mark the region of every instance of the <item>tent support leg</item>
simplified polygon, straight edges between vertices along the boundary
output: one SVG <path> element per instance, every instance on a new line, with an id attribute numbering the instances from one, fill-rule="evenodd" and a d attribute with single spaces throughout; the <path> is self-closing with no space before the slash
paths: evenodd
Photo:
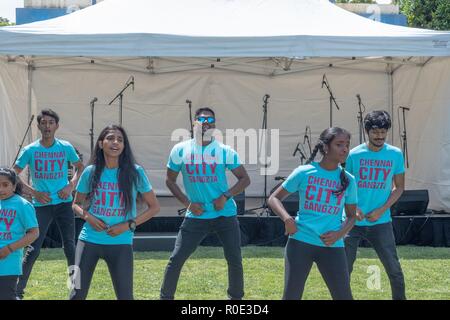
<path id="1" fill-rule="evenodd" d="M 394 127 L 395 123 L 394 118 L 395 117 L 394 110 L 394 85 L 393 76 L 394 74 L 392 70 L 392 65 L 388 63 L 387 67 L 388 85 L 388 105 L 389 111 L 391 115 L 392 121 L 392 126 L 390 132 L 390 143 L 395 146 L 394 135 Z"/>
<path id="2" fill-rule="evenodd" d="M 32 60 L 31 62 L 30 60 L 28 63 L 28 84 L 27 82 L 28 88 L 27 86 L 28 94 L 28 101 L 27 99 L 28 105 L 28 119 L 30 119 L 32 115 L 32 87 L 33 69 L 34 69 Z M 32 141 L 32 130 L 30 130 L 28 134 L 28 143 L 31 143 Z"/>

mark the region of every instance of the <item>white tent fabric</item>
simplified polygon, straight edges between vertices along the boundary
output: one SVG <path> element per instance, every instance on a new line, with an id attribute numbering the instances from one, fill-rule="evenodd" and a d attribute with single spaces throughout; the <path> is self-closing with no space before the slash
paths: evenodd
<path id="1" fill-rule="evenodd" d="M 7 54 L 74 56 L 80 55 L 103 56 L 174 56 L 197 57 L 290 57 L 310 56 L 316 57 L 415 56 L 450 56 L 450 33 L 400 27 L 379 23 L 356 15 L 339 8 L 325 0 L 194 0 L 189 1 L 171 0 L 108 0 L 61 18 L 0 29 L 0 53 Z"/>
<path id="2" fill-rule="evenodd" d="M 164 180 L 167 157 L 172 146 L 171 135 L 174 129 L 188 127 L 187 97 L 194 102 L 194 108 L 205 105 L 212 106 L 217 112 L 219 129 L 260 128 L 262 119 L 262 96 L 270 93 L 268 129 L 280 129 L 279 171 L 274 175 L 286 175 L 299 164 L 299 158 L 291 157 L 296 144 L 302 140 L 306 125 L 311 125 L 314 142 L 321 131 L 329 125 L 328 92 L 320 87 L 325 71 L 342 110 L 334 110 L 334 124 L 347 128 L 353 133 L 353 147 L 358 143 L 356 94 L 360 93 L 368 110 L 385 109 L 391 112 L 395 121 L 390 140 L 400 147 L 397 118 L 397 105 L 410 106 L 407 118 L 411 168 L 407 171 L 407 188 L 426 188 L 430 190 L 430 209 L 450 211 L 450 172 L 446 166 L 449 156 L 447 147 L 450 136 L 448 128 L 450 100 L 450 33 L 397 27 L 374 22 L 347 12 L 325 1 L 315 0 L 296 1 L 292 0 L 193 0 L 188 2 L 171 0 L 107 0 L 97 5 L 61 18 L 20 26 L 0 28 L 0 164 L 11 164 L 31 115 L 46 107 L 52 107 L 61 115 L 62 121 L 58 136 L 72 142 L 87 159 L 89 154 L 90 101 L 94 96 L 99 98 L 95 111 L 95 137 L 106 124 L 118 121 L 118 105 L 106 106 L 133 73 L 136 79 L 136 91 L 126 91 L 124 103 L 124 124 L 130 135 L 138 160 L 145 168 L 158 195 L 168 195 Z M 262 195 L 264 178 L 260 173 L 261 163 L 251 164 L 245 163 L 253 181 L 247 195 Z M 269 178 L 269 189 L 275 185 L 272 174 Z M 37 137 L 34 124 L 33 138 Z"/>
<path id="3" fill-rule="evenodd" d="M 259 129 L 262 123 L 262 98 L 265 93 L 270 93 L 268 109 L 268 129 L 279 129 L 279 165 L 268 167 L 280 170 L 268 177 L 269 189 L 275 185 L 274 176 L 289 174 L 300 162 L 298 157 L 291 157 L 296 145 L 303 137 L 306 125 L 311 125 L 314 144 L 321 131 L 329 125 L 329 111 L 328 92 L 320 87 L 324 70 L 289 74 L 277 77 L 270 77 L 210 68 L 211 69 L 158 74 L 135 74 L 135 91 L 130 90 L 125 93 L 124 102 L 123 123 L 129 134 L 138 160 L 145 168 L 158 194 L 168 194 L 165 184 L 165 166 L 171 149 L 176 142 L 171 140 L 171 135 L 176 129 L 189 127 L 187 98 L 193 101 L 193 109 L 202 106 L 212 106 L 216 112 L 218 120 L 217 127 L 225 133 L 225 129 Z M 108 123 L 118 123 L 118 103 L 108 107 L 109 102 L 123 86 L 130 74 L 127 70 L 106 69 L 95 64 L 72 67 L 41 67 L 38 59 L 33 72 L 33 92 L 36 103 L 32 110 L 39 110 L 50 106 L 61 115 L 61 126 L 58 132 L 59 136 L 72 142 L 87 159 L 90 153 L 89 148 L 90 110 L 89 101 L 96 96 L 99 100 L 95 108 L 95 138 Z M 379 107 L 387 108 L 389 98 L 388 91 L 388 78 L 384 72 L 335 69 L 326 74 L 338 100 L 341 110 L 334 110 L 334 124 L 348 128 L 354 135 L 353 145 L 358 144 L 356 119 L 357 103 L 354 93 L 359 92 L 369 108 Z M 261 195 L 263 189 L 262 162 L 250 163 L 249 153 L 240 153 L 253 183 L 247 191 L 247 195 Z M 0 62 L 0 68 L 9 68 L 8 64 Z M 63 59 L 58 62 L 62 65 L 69 63 Z M 234 141 L 225 140 L 226 144 L 233 145 Z M 276 154 L 270 147 L 269 156 Z M 8 96 L 13 100 L 15 95 L 11 92 Z M 252 146 L 259 146 L 260 141 Z"/>

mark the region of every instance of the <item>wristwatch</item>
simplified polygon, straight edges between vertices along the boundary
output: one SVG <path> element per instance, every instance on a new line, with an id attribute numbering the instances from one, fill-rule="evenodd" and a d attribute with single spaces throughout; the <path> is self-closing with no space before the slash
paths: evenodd
<path id="1" fill-rule="evenodd" d="M 135 232 L 136 228 L 136 221 L 132 219 L 128 220 L 128 225 L 131 232 Z"/>
<path id="2" fill-rule="evenodd" d="M 228 191 L 224 192 L 223 194 L 227 200 L 228 200 L 233 197 L 231 193 Z"/>

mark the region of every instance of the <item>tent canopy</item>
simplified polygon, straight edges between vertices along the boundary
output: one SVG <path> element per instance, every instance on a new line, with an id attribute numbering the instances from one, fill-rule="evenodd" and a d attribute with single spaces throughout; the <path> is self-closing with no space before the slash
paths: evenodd
<path id="1" fill-rule="evenodd" d="M 57 136 L 72 142 L 87 159 L 89 154 L 90 102 L 93 97 L 99 97 L 95 109 L 95 137 L 105 125 L 117 122 L 118 107 L 108 105 L 132 73 L 136 80 L 136 91 L 126 93 L 124 104 L 124 121 L 138 160 L 145 168 L 158 195 L 168 194 L 165 184 L 165 162 L 174 142 L 171 138 L 174 128 L 185 128 L 189 125 L 186 98 L 192 99 L 194 107 L 213 106 L 218 116 L 218 128 L 260 128 L 263 94 L 270 94 L 268 128 L 279 129 L 279 175 L 288 175 L 299 163 L 299 159 L 291 156 L 294 148 L 303 137 L 305 126 L 311 126 L 313 144 L 321 131 L 329 125 L 329 94 L 320 84 L 325 71 L 341 109 L 334 111 L 334 125 L 345 127 L 353 133 L 352 146 L 358 144 L 357 104 L 355 96 L 359 92 L 368 111 L 376 109 L 385 109 L 391 112 L 394 127 L 391 131 L 390 142 L 399 147 L 400 138 L 396 105 L 411 107 L 407 115 L 409 153 L 411 166 L 406 175 L 408 188 L 430 190 L 430 208 L 450 211 L 450 172 L 447 165 L 450 160 L 450 132 L 448 128 L 450 99 L 450 33 L 391 26 L 366 19 L 346 11 L 324 0 L 106 0 L 96 5 L 63 17 L 26 25 L 0 28 L 0 164 L 11 164 L 31 116 L 44 108 L 51 107 L 60 114 L 62 124 Z M 252 181 L 246 195 L 261 195 L 263 180 L 259 163 L 245 163 Z M 34 124 L 28 141 L 38 136 Z M 277 183 L 269 176 L 269 189 Z"/>
<path id="2" fill-rule="evenodd" d="M 0 29 L 0 53 L 12 55 L 93 56 L 166 56 L 193 57 L 356 57 L 379 56 L 450 56 L 450 33 L 408 28 L 379 23 L 348 12 L 324 0 L 193 0 L 189 1 L 169 0 L 106 0 L 96 5 L 56 19 Z"/>

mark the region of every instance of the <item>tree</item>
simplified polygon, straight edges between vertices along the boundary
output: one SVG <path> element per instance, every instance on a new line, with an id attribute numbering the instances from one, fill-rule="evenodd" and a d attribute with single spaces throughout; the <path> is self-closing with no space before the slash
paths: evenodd
<path id="1" fill-rule="evenodd" d="M 450 1 L 448 0 L 394 0 L 394 4 L 399 4 L 401 12 L 407 16 L 409 26 L 414 27 L 441 30 L 450 30 Z"/>
<path id="2" fill-rule="evenodd" d="M 371 4 L 375 4 L 376 2 L 372 0 L 337 0 L 336 3 L 362 3 Z"/>
<path id="3" fill-rule="evenodd" d="M 7 26 L 12 25 L 7 18 L 0 17 L 0 27 L 5 26 Z"/>

